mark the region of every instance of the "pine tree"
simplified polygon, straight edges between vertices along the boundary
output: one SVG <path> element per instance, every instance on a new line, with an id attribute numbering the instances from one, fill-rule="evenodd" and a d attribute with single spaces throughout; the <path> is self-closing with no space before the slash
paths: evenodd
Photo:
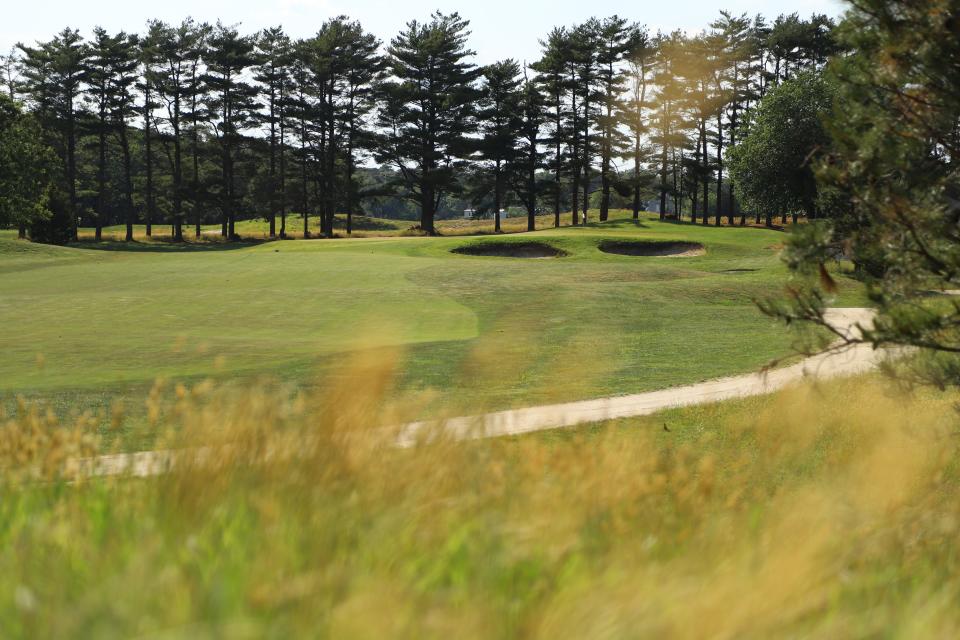
<path id="1" fill-rule="evenodd" d="M 107 216 L 112 188 L 108 183 L 107 164 L 111 138 L 117 137 L 120 143 L 124 173 L 123 196 L 124 219 L 127 225 L 127 241 L 132 240 L 132 219 L 133 213 L 132 190 L 132 162 L 127 131 L 127 119 L 133 108 L 132 86 L 137 80 L 136 38 L 122 32 L 115 35 L 108 34 L 104 29 L 97 27 L 89 44 L 84 76 L 87 100 L 93 107 L 93 122 L 92 129 L 97 139 L 97 182 L 96 210 L 94 214 L 96 240 L 101 240 L 103 223 Z"/>
<path id="2" fill-rule="evenodd" d="M 104 73 L 106 80 L 104 85 L 106 114 L 107 118 L 100 121 L 101 133 L 109 133 L 119 143 L 123 173 L 122 198 L 123 218 L 126 228 L 126 241 L 133 241 L 133 226 L 136 215 L 134 202 L 133 161 L 128 129 L 130 122 L 136 111 L 134 89 L 139 78 L 138 37 L 120 31 L 116 36 L 95 36 L 94 50 L 93 57 L 100 60 L 97 65 L 91 65 L 91 69 L 98 69 L 95 73 Z M 106 141 L 100 140 L 100 148 L 105 151 Z"/>
<path id="3" fill-rule="evenodd" d="M 337 168 L 340 145 L 340 131 L 335 115 L 337 110 L 338 92 L 340 84 L 340 76 L 344 69 L 340 56 L 344 41 L 345 17 L 339 17 L 325 22 L 313 40 L 310 60 L 313 81 L 311 91 L 317 102 L 318 109 L 314 123 L 315 127 L 313 141 L 315 160 L 314 185 L 315 197 L 319 210 L 321 233 L 328 238 L 333 237 L 333 222 L 342 187 L 338 179 Z"/>
<path id="4" fill-rule="evenodd" d="M 345 42 L 340 53 L 345 69 L 342 80 L 340 112 L 337 116 L 343 131 L 344 143 L 345 187 L 344 202 L 348 234 L 352 234 L 352 217 L 361 197 L 356 175 L 357 164 L 372 147 L 373 139 L 368 130 L 367 121 L 376 105 L 376 89 L 384 77 L 385 61 L 379 54 L 380 41 L 374 35 L 364 32 L 359 22 L 352 22 L 345 31 Z"/>
<path id="5" fill-rule="evenodd" d="M 284 192 L 285 182 L 281 168 L 285 145 L 284 132 L 284 112 L 289 84 L 289 66 L 291 62 L 291 41 L 280 26 L 262 30 L 257 36 L 256 41 L 258 64 L 255 78 L 261 85 L 265 92 L 263 104 L 264 110 L 260 115 L 259 121 L 268 128 L 269 156 L 269 186 L 268 207 L 269 233 L 271 238 L 276 237 L 276 220 L 278 209 L 281 213 L 281 237 L 285 237 L 285 196 Z"/>
<path id="6" fill-rule="evenodd" d="M 186 90 L 187 104 L 184 118 L 189 123 L 191 168 L 191 173 L 187 195 L 191 203 L 195 229 L 195 238 L 201 238 L 202 207 L 208 200 L 202 186 L 200 176 L 200 163 L 201 131 L 209 117 L 205 104 L 206 90 L 205 77 L 202 60 L 207 51 L 207 40 L 213 30 L 208 23 L 195 24 L 193 35 L 186 50 Z"/>
<path id="7" fill-rule="evenodd" d="M 553 178 L 551 186 L 554 207 L 555 227 L 559 227 L 563 193 L 562 181 L 565 168 L 564 142 L 569 143 L 566 121 L 569 115 L 566 105 L 566 97 L 569 87 L 566 71 L 569 62 L 567 58 L 569 51 L 567 30 L 561 27 L 552 30 L 546 39 L 540 43 L 544 50 L 541 58 L 530 67 L 537 72 L 536 82 L 544 97 L 545 107 L 550 112 L 546 118 L 550 124 L 544 143 L 551 151 L 551 156 L 548 164 Z M 573 215 L 576 225 L 576 210 Z"/>
<path id="8" fill-rule="evenodd" d="M 309 218 L 313 203 L 309 190 L 312 154 L 311 146 L 313 138 L 314 123 L 320 116 L 318 107 L 313 97 L 313 75 L 311 71 L 314 43 L 310 40 L 298 40 L 293 44 L 290 68 L 290 91 L 284 107 L 284 117 L 288 120 L 296 138 L 298 173 L 299 182 L 296 200 L 303 223 L 303 237 L 310 237 Z"/>
<path id="9" fill-rule="evenodd" d="M 140 40 L 139 60 L 142 67 L 142 78 L 138 86 L 143 98 L 140 110 L 143 124 L 143 143 L 145 178 L 145 211 L 144 220 L 146 237 L 152 237 L 152 225 L 157 219 L 157 209 L 153 150 L 154 132 L 156 128 L 154 112 L 160 107 L 154 86 L 157 80 L 158 68 L 158 57 L 157 46 L 163 35 L 163 24 L 156 21 L 148 23 L 148 33 Z"/>
<path id="10" fill-rule="evenodd" d="M 191 56 L 198 46 L 202 33 L 191 19 L 187 19 L 175 28 L 156 21 L 150 23 L 150 36 L 155 65 L 151 74 L 153 90 L 160 101 L 166 116 L 167 135 L 160 138 L 167 148 L 167 156 L 170 162 L 172 181 L 172 207 L 171 218 L 174 241 L 183 241 L 184 208 L 183 203 L 185 194 L 183 172 L 184 125 L 185 115 L 189 114 L 191 94 Z M 157 118 L 151 117 L 155 124 Z"/>
<path id="11" fill-rule="evenodd" d="M 21 75 L 21 62 L 17 52 L 16 48 L 11 48 L 7 55 L 0 55 L 0 85 L 8 96 L 11 102 L 15 102 L 19 91 L 19 86 Z"/>
<path id="12" fill-rule="evenodd" d="M 722 10 L 721 17 L 710 25 L 718 32 L 723 64 L 717 66 L 715 73 L 715 91 L 725 96 L 717 111 L 717 198 L 718 214 L 722 208 L 724 171 L 724 141 L 730 149 L 736 145 L 739 128 L 748 105 L 755 98 L 751 84 L 751 62 L 754 56 L 753 46 L 754 41 L 751 22 L 745 15 L 735 16 Z M 733 226 L 737 208 L 734 188 L 730 184 L 727 211 L 728 224 Z M 726 114 L 726 142 L 723 136 L 723 118 Z"/>
<path id="13" fill-rule="evenodd" d="M 617 16 L 612 16 L 599 24 L 596 32 L 597 96 L 599 107 L 597 122 L 599 129 L 599 147 L 601 163 L 600 173 L 601 183 L 600 221 L 606 221 L 609 215 L 611 192 L 613 185 L 613 159 L 620 155 L 628 142 L 622 128 L 626 118 L 621 105 L 627 86 L 627 58 L 637 45 L 640 37 L 638 27 Z"/>
<path id="14" fill-rule="evenodd" d="M 106 172 L 107 140 L 109 124 L 109 95 L 110 73 L 108 60 L 115 41 L 103 28 L 96 27 L 93 32 L 93 37 L 89 44 L 85 63 L 84 76 L 87 87 L 87 99 L 93 106 L 94 129 L 97 139 L 97 185 L 96 208 L 93 213 L 95 226 L 95 240 L 101 241 L 103 220 L 107 212 L 107 179 Z"/>
<path id="15" fill-rule="evenodd" d="M 78 178 L 77 161 L 77 144 L 79 136 L 80 101 L 87 49 L 78 31 L 69 28 L 62 31 L 50 41 L 39 44 L 36 48 L 18 45 L 24 55 L 24 90 L 29 96 L 44 129 L 56 133 L 56 141 L 63 164 L 68 197 L 69 234 L 73 241 L 77 239 L 77 221 L 79 213 L 77 189 Z"/>
<path id="16" fill-rule="evenodd" d="M 647 138 L 650 127 L 646 116 L 652 105 L 648 97 L 652 82 L 652 74 L 655 63 L 656 50 L 645 29 L 639 30 L 633 47 L 628 55 L 629 75 L 629 87 L 627 100 L 623 106 L 625 123 L 630 133 L 630 147 L 624 153 L 633 164 L 633 172 L 631 182 L 633 218 L 638 221 L 641 204 L 641 192 L 644 186 L 644 165 L 648 159 Z"/>
<path id="17" fill-rule="evenodd" d="M 456 13 L 447 15 L 437 12 L 428 23 L 412 22 L 390 43 L 388 64 L 390 73 L 396 80 L 384 83 L 381 93 L 382 105 L 379 121 L 383 133 L 375 155 L 379 161 L 393 166 L 398 171 L 407 195 L 418 202 L 421 212 L 421 230 L 435 235 L 435 217 L 443 195 L 459 189 L 457 171 L 463 167 L 471 149 L 469 137 L 475 130 L 474 108 L 477 95 L 475 84 L 480 72 L 468 59 L 474 54 L 466 46 L 469 23 Z"/>
<path id="18" fill-rule="evenodd" d="M 765 310 L 791 322 L 802 320 L 826 326 L 824 315 L 836 285 L 824 266 L 840 246 L 852 260 L 878 315 L 860 337 L 846 336 L 847 340 L 882 347 L 904 348 L 904 357 L 889 360 L 889 370 L 901 374 L 909 382 L 929 383 L 941 388 L 960 385 L 960 300 L 937 293 L 960 289 L 960 181 L 956 165 L 960 150 L 960 21 L 955 0 L 933 0 L 913 3 L 888 0 L 858 0 L 839 28 L 841 43 L 849 53 L 831 60 L 826 79 L 836 87 L 835 108 L 823 112 L 830 137 L 824 160 L 819 165 L 815 209 L 830 219 L 800 226 L 790 237 L 786 253 L 787 264 L 795 276 L 789 298 L 764 305 Z M 806 104 L 788 119 L 787 131 L 794 133 L 799 116 L 812 123 L 812 109 Z M 798 131 L 797 138 L 812 141 L 810 136 Z M 763 102 L 760 113 L 771 106 Z"/>
<path id="19" fill-rule="evenodd" d="M 211 114 L 212 126 L 220 151 L 221 182 L 219 200 L 225 237 L 232 240 L 237 237 L 235 227 L 238 201 L 236 178 L 236 161 L 243 138 L 242 132 L 255 124 L 256 91 L 245 79 L 246 71 L 255 64 L 253 38 L 241 36 L 235 28 L 218 22 L 210 35 L 206 58 L 206 73 L 203 80 L 209 89 L 207 108 Z"/>
<path id="20" fill-rule="evenodd" d="M 520 65 L 514 60 L 508 59 L 489 66 L 483 70 L 484 79 L 480 102 L 481 106 L 477 114 L 480 126 L 479 158 L 487 164 L 490 177 L 488 190 L 492 195 L 496 234 L 501 232 L 501 211 L 505 204 L 505 194 L 508 183 L 508 175 L 517 157 L 517 138 L 522 122 L 520 85 L 521 87 Z"/>
<path id="21" fill-rule="evenodd" d="M 575 102 L 571 110 L 573 117 L 571 125 L 574 131 L 575 146 L 579 147 L 579 157 L 572 168 L 574 173 L 573 190 L 582 186 L 583 214 L 583 223 L 587 223 L 591 190 L 591 165 L 596 143 L 592 136 L 596 127 L 600 99 L 595 88 L 599 73 L 598 64 L 598 54 L 601 24 L 597 19 L 592 18 L 586 22 L 575 27 L 571 32 L 570 44 L 571 48 L 571 77 L 573 98 L 579 100 L 579 113 Z"/>
<path id="22" fill-rule="evenodd" d="M 524 79 L 519 91 L 517 148 L 511 174 L 513 178 L 513 189 L 527 210 L 527 231 L 536 230 L 536 219 L 538 200 L 541 189 L 537 176 L 537 171 L 544 166 L 540 151 L 542 142 L 541 133 L 546 119 L 547 111 L 544 96 L 536 82 L 530 79 L 524 70 Z M 555 222 L 559 223 L 559 216 L 557 212 Z"/>
<path id="23" fill-rule="evenodd" d="M 667 213 L 668 195 L 674 196 L 674 213 L 679 210 L 677 197 L 679 193 L 677 148 L 685 142 L 682 129 L 683 123 L 680 107 L 685 94 L 678 71 L 678 64 L 681 60 L 684 38 L 679 32 L 668 35 L 659 32 L 654 42 L 656 53 L 656 63 L 653 81 L 657 88 L 654 113 L 652 118 L 650 141 L 658 148 L 658 162 L 659 218 L 665 220 Z"/>
<path id="24" fill-rule="evenodd" d="M 341 16 L 325 22 L 314 41 L 314 54 L 311 59 L 315 95 L 320 101 L 320 123 L 318 145 L 318 156 L 321 160 L 319 180 L 322 184 L 321 211 L 322 230 L 325 236 L 333 238 L 334 218 L 338 208 L 346 208 L 348 233 L 352 233 L 352 215 L 359 191 L 354 175 L 358 154 L 368 142 L 362 131 L 361 123 L 374 106 L 373 90 L 383 75 L 383 61 L 377 53 L 379 43 L 375 37 L 365 32 L 360 24 Z"/>

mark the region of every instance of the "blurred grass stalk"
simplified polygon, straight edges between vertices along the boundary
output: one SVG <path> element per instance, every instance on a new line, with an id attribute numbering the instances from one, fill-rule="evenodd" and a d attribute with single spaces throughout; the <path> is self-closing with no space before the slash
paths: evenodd
<path id="1" fill-rule="evenodd" d="M 0 637 L 125 637 L 163 632 L 163 637 L 525 637 L 548 638 L 839 636 L 954 637 L 960 633 L 960 569 L 955 542 L 960 531 L 956 423 L 950 394 L 905 393 L 875 378 L 795 387 L 774 396 L 687 409 L 566 432 L 488 441 L 427 437 L 408 450 L 394 447 L 396 434 L 370 425 L 402 424 L 431 398 L 428 392 L 398 399 L 392 391 L 399 353 L 385 359 L 382 353 L 359 359 L 310 395 L 266 383 L 252 388 L 158 384 L 146 400 L 153 447 L 186 452 L 165 475 L 141 479 L 69 477 L 65 461 L 123 451 L 125 438 L 143 442 L 144 434 L 123 431 L 121 409 L 110 416 L 81 415 L 67 421 L 26 402 L 0 428 Z M 495 352 L 483 352 L 468 365 L 478 382 L 501 366 Z"/>

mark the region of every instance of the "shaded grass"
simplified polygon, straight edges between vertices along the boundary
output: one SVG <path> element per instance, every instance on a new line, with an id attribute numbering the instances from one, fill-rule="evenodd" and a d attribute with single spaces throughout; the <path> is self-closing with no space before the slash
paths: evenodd
<path id="1" fill-rule="evenodd" d="M 354 216 L 352 225 L 354 233 L 357 237 L 388 235 L 397 235 L 415 224 L 411 221 L 382 219 L 363 216 Z M 247 240 L 269 240 L 269 224 L 267 220 L 255 219 L 237 221 L 235 225 L 235 233 Z M 221 224 L 201 224 L 201 239 L 196 238 L 194 224 L 183 226 L 183 234 L 186 243 L 216 243 L 221 241 Z M 155 243 L 169 242 L 173 237 L 170 225 L 153 225 L 151 236 L 147 238 L 145 225 L 139 224 L 133 226 L 134 240 Z M 286 237 L 290 239 L 303 238 L 303 216 L 288 215 L 287 220 Z M 105 241 L 124 241 L 126 234 L 126 225 L 115 225 L 102 228 L 102 236 Z M 95 237 L 95 228 L 81 228 L 78 234 L 81 241 L 92 241 Z M 319 232 L 319 219 L 315 216 L 309 216 L 308 231 L 315 237 Z M 346 216 L 337 216 L 334 225 L 335 233 L 345 233 L 346 225 Z M 278 216 L 275 232 L 280 234 L 280 221 Z"/>
<path id="2" fill-rule="evenodd" d="M 354 215 L 351 237 L 361 238 L 368 237 L 398 236 L 414 232 L 417 221 L 385 219 Z M 479 235 L 494 234 L 494 219 L 470 219 L 454 218 L 436 221 L 437 231 L 442 235 Z M 259 219 L 236 221 L 235 232 L 245 240 L 270 240 L 268 221 Z M 196 239 L 194 225 L 184 225 L 185 243 L 215 243 L 221 241 L 221 226 L 217 224 L 201 225 L 201 239 Z M 172 230 L 169 225 L 153 225 L 152 234 L 148 239 L 145 225 L 134 225 L 134 239 L 141 242 L 166 243 L 172 239 Z M 287 220 L 286 237 L 290 239 L 304 239 L 303 216 L 290 215 Z M 502 232 L 507 233 L 527 232 L 527 217 L 514 217 L 502 219 Z M 103 240 L 123 242 L 127 230 L 124 225 L 116 225 L 102 228 Z M 339 237 L 346 237 L 346 215 L 337 215 L 334 224 L 334 233 Z M 552 214 L 537 215 L 536 224 L 538 229 L 551 228 L 554 222 Z M 309 215 L 307 228 L 311 238 L 319 236 L 319 218 Z M 78 235 L 83 242 L 93 241 L 95 235 L 95 228 L 81 228 Z M 275 233 L 281 232 L 278 217 Z M 564 224 L 568 223 L 569 216 L 564 216 Z"/>

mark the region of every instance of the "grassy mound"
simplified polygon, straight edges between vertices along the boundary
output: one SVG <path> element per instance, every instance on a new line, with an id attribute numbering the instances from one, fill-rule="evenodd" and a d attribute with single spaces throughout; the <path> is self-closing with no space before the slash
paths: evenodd
<path id="1" fill-rule="evenodd" d="M 564 257 L 567 253 L 547 243 L 530 241 L 524 242 L 494 242 L 475 243 L 454 248 L 452 252 L 457 254 L 488 257 L 528 258 L 532 259 Z"/>
<path id="2" fill-rule="evenodd" d="M 706 251 L 702 244 L 692 242 L 668 241 L 622 241 L 604 240 L 598 246 L 600 251 L 611 254 L 639 257 L 691 257 L 704 255 Z"/>

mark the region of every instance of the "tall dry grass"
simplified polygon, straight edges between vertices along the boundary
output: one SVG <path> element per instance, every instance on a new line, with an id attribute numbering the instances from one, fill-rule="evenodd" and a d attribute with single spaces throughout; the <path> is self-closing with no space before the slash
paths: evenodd
<path id="1" fill-rule="evenodd" d="M 408 450 L 394 447 L 396 433 L 378 426 L 401 423 L 429 398 L 393 399 L 394 365 L 383 360 L 361 360 L 310 396 L 271 385 L 247 388 L 158 384 L 146 401 L 154 446 L 180 452 L 170 472 L 151 478 L 82 476 L 69 462 L 123 448 L 125 437 L 141 442 L 144 434 L 103 435 L 123 422 L 122 411 L 65 421 L 25 403 L 0 428 L 0 637 L 132 637 L 535 638 L 956 637 L 960 630 L 960 570 L 955 543 L 960 532 L 956 416 L 949 396 L 900 392 L 874 378 L 795 388 L 772 397 L 684 410 L 564 433 L 468 443 L 435 436 Z"/>

